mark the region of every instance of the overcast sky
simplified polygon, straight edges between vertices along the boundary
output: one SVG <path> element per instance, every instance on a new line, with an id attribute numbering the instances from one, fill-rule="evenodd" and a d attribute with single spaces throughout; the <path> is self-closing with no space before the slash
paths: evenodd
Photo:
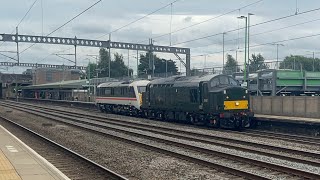
<path id="1" fill-rule="evenodd" d="M 185 42 L 190 40 L 224 32 L 228 32 L 225 36 L 225 52 L 235 56 L 235 49 L 243 50 L 244 42 L 244 30 L 235 30 L 244 26 L 244 20 L 236 19 L 240 15 L 254 14 L 250 19 L 250 24 L 252 25 L 294 14 L 298 11 L 298 15 L 254 26 L 250 28 L 250 53 L 261 53 L 267 61 L 276 60 L 276 46 L 263 44 L 306 36 L 319 34 L 320 9 L 307 13 L 302 13 L 311 10 L 320 8 L 320 1 L 314 0 L 298 0 L 296 5 L 296 0 L 265 0 L 258 2 L 258 0 L 180 0 L 172 5 L 173 12 L 171 30 L 174 32 L 182 28 L 207 20 L 212 19 L 204 23 L 173 33 L 171 42 L 175 46 L 191 48 L 191 67 L 197 68 L 218 66 L 222 66 L 222 34 L 195 41 Z M 119 0 L 115 1 L 109 0 L 104 0 L 100 3 L 52 35 L 60 37 L 74 37 L 90 39 L 94 39 L 110 32 L 172 2 L 174 0 Z M 91 5 L 98 0 L 42 0 L 38 0 L 23 22 L 19 26 L 19 34 L 46 35 Z M 170 33 L 171 6 L 168 7 L 112 34 L 112 41 L 131 42 L 136 43 L 140 42 L 148 43 L 148 38 Z M 0 33 L 12 33 L 16 26 L 35 0 L 1 0 L 0 13 Z M 74 53 L 70 46 L 63 46 L 38 44 L 21 54 L 21 62 L 32 62 L 58 64 L 73 64 L 54 55 L 59 51 L 67 50 L 62 53 Z M 282 42 L 284 46 L 279 47 L 279 58 L 283 59 L 286 55 L 294 54 L 312 56 L 309 51 L 319 52 L 320 36 Z M 98 48 L 78 47 L 78 65 L 85 65 L 94 59 L 85 55 L 90 54 L 98 54 Z M 0 42 L 0 51 L 14 51 L 16 44 L 8 42 L 4 43 Z M 170 45 L 169 36 L 154 39 L 156 45 Z M 135 50 L 130 55 L 130 67 L 136 70 Z M 2 68 L 0 72 L 22 72 L 23 68 L 8 68 L 8 70 Z M 175 55 L 157 53 L 161 58 L 176 59 Z M 113 49 L 112 52 L 123 53 L 127 64 L 127 51 Z M 240 64 L 244 61 L 243 52 L 238 52 L 238 60 Z M 21 43 L 19 47 L 21 51 L 31 44 Z M 12 61 L 6 57 L 0 56 L 0 61 Z M 257 3 L 245 8 L 238 9 L 255 2 Z M 221 16 L 220 15 L 234 10 L 234 12 Z M 13 53 L 3 53 L 13 57 Z M 105 36 L 102 40 L 107 40 L 109 36 Z M 180 62 L 176 63 L 180 68 Z M 207 60 L 204 63 L 205 55 Z"/>

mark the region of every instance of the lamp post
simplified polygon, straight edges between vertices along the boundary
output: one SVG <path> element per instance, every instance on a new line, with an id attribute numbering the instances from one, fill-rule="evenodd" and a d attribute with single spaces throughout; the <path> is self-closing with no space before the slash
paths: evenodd
<path id="1" fill-rule="evenodd" d="M 247 17 L 245 16 L 241 16 L 237 18 L 241 19 L 245 19 L 245 51 L 244 66 L 244 82 L 248 82 L 246 80 L 247 73 L 245 72 L 247 71 L 246 68 L 247 51 Z"/>
<path id="2" fill-rule="evenodd" d="M 248 46 L 247 44 L 248 50 L 248 65 L 250 65 L 250 51 L 249 53 L 250 49 L 250 40 L 249 42 L 250 38 L 250 16 L 255 14 L 251 13 L 248 13 L 248 26 L 247 24 L 248 27 L 247 32 L 248 30 L 247 35 L 248 42 L 247 40 Z M 248 67 L 248 75 L 250 73 L 249 70 L 250 70 Z"/>

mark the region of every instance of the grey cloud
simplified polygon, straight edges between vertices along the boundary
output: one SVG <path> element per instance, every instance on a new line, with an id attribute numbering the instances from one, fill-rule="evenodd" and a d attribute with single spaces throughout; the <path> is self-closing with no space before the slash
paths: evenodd
<path id="1" fill-rule="evenodd" d="M 100 23 L 87 23 L 85 24 L 77 24 L 72 27 L 72 31 L 76 34 L 85 34 L 83 35 L 90 34 L 104 34 L 110 32 L 111 28 L 111 26 L 109 25 L 104 25 Z"/>

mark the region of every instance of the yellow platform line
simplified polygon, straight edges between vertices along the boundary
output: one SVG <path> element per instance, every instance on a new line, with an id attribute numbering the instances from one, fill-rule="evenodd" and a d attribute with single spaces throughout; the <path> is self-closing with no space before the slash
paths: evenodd
<path id="1" fill-rule="evenodd" d="M 1 150 L 0 151 L 0 180 L 21 180 L 21 178 L 18 174 L 13 166 Z"/>

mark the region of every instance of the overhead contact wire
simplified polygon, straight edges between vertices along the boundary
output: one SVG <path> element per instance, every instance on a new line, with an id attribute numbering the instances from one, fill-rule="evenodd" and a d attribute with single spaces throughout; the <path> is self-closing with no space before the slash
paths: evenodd
<path id="1" fill-rule="evenodd" d="M 298 13 L 293 15 L 289 15 L 278 18 L 277 18 L 270 20 L 255 24 L 248 26 L 251 27 L 257 26 L 259 25 L 266 24 L 272 22 L 277 21 L 288 18 L 295 16 L 296 16 L 320 10 L 320 8 L 316 8 L 314 9 Z M 197 38 L 188 40 L 183 42 L 179 42 L 175 44 L 172 45 L 177 45 L 186 43 L 195 41 L 205 39 L 223 34 L 224 33 L 215 33 L 217 34 L 213 34 Z M 245 27 L 241 27 L 243 28 L 232 29 L 234 30 L 225 31 L 225 33 L 228 33 L 233 32 L 239 30 L 245 29 Z"/>
<path id="2" fill-rule="evenodd" d="M 63 27 L 68 24 L 81 15 L 87 11 L 92 8 L 96 5 L 102 1 L 103 0 L 100 0 L 96 2 L 92 5 L 84 10 L 80 13 L 74 17 L 72 18 L 68 21 L 51 32 L 47 35 L 44 37 L 46 37 L 52 34 Z M 37 43 L 33 43 L 33 44 L 22 51 L 21 50 L 20 54 L 26 51 L 35 45 Z"/>
<path id="3" fill-rule="evenodd" d="M 181 0 L 176 0 L 166 5 L 151 12 L 131 22 L 116 29 L 112 31 L 110 31 L 110 32 L 96 38 L 99 39 L 103 37 L 105 37 L 105 36 L 118 31 L 135 23 L 155 13 L 171 5 L 172 4 L 176 3 L 177 2 Z"/>

